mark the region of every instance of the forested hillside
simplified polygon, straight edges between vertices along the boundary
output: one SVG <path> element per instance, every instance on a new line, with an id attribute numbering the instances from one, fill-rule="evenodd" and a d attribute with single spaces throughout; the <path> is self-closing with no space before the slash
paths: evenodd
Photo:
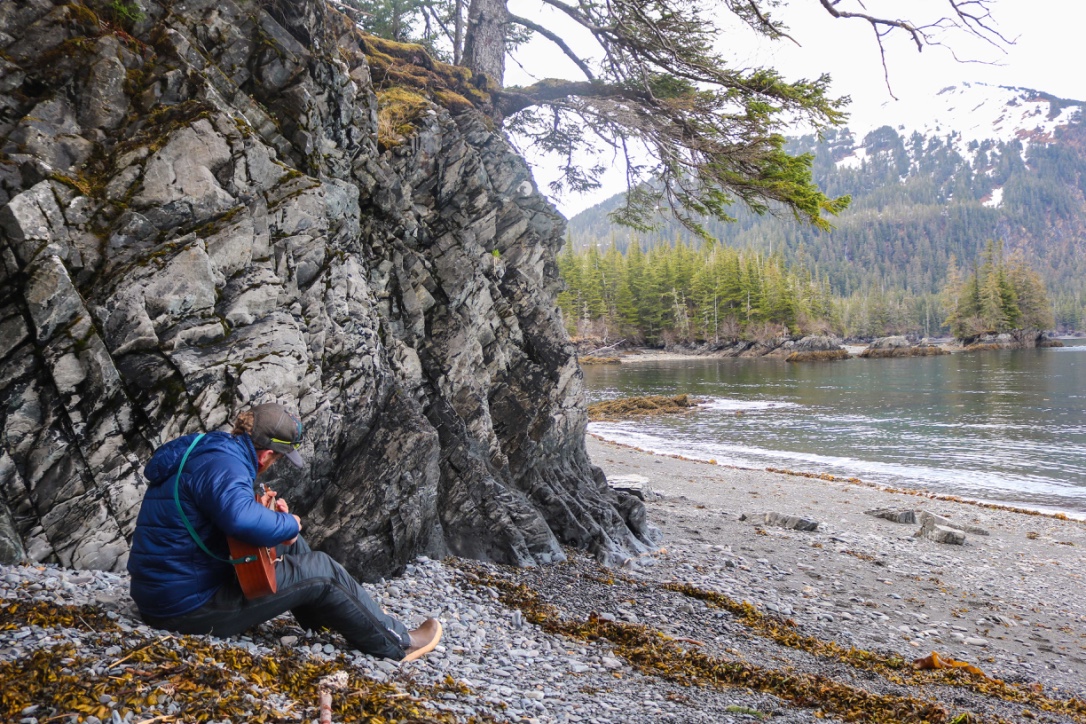
<path id="1" fill-rule="evenodd" d="M 659 244 L 643 254 L 637 241 L 629 245 L 624 255 L 613 244 L 602 254 L 595 245 L 576 253 L 568 243 L 557 262 L 568 287 L 557 298 L 569 331 L 574 336 L 599 338 L 605 341 L 620 337 L 652 345 L 669 345 L 678 342 L 720 342 L 742 338 L 765 339 L 803 333 L 832 331 L 834 313 L 827 283 L 788 270 L 779 255 L 770 257 L 708 243 L 695 250 L 681 239 L 674 245 Z"/>
<path id="2" fill-rule="evenodd" d="M 776 257 L 799 275 L 824 282 L 834 300 L 832 320 L 842 333 L 868 336 L 888 332 L 946 333 L 948 310 L 941 295 L 952 267 L 968 272 L 981 263 L 986 245 L 993 240 L 1042 277 L 1052 298 L 1057 325 L 1067 330 L 1086 327 L 1084 275 L 1086 268 L 1086 129 L 1080 104 L 1031 91 L 979 86 L 944 91 L 939 100 L 943 118 L 876 128 L 863 134 L 845 129 L 828 132 L 821 141 L 812 136 L 791 140 L 790 151 L 812 153 L 815 179 L 828 196 L 852 195 L 851 206 L 834 220 L 835 230 L 826 233 L 787 217 L 759 216 L 736 206 L 734 223 L 705 220 L 709 234 L 726 246 Z M 569 233 L 576 249 L 615 246 L 621 252 L 635 239 L 644 250 L 681 241 L 696 248 L 701 242 L 691 232 L 664 218 L 658 231 L 643 233 L 612 225 L 606 215 L 622 205 L 620 196 L 572 218 Z"/>

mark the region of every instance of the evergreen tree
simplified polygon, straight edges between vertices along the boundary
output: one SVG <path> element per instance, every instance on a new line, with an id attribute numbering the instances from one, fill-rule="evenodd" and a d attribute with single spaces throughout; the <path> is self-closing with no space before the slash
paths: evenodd
<path id="1" fill-rule="evenodd" d="M 1020 253 L 1016 253 L 1009 259 L 1007 267 L 1007 278 L 1014 291 L 1020 313 L 1018 324 L 1021 328 L 1045 330 L 1056 328 L 1056 322 L 1054 311 L 1041 276 L 1027 265 Z M 1075 320 L 1075 325 L 1070 329 L 1078 329 L 1079 320 Z M 1078 308 L 1081 314 L 1082 305 L 1078 304 Z"/>
<path id="2" fill-rule="evenodd" d="M 966 339 L 985 332 L 1004 332 L 1014 329 L 1051 329 L 1056 325 L 1053 310 L 1040 275 L 1028 267 L 1019 255 L 1014 255 L 1009 263 L 1003 262 L 1001 242 L 989 241 L 985 249 L 982 262 L 966 282 L 961 282 L 955 268 L 950 276 L 943 297 L 949 301 L 956 296 L 952 313 L 947 320 L 955 337 Z"/>

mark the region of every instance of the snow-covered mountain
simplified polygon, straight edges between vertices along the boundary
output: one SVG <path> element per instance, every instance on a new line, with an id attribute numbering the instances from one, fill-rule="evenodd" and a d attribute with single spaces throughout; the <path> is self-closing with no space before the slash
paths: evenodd
<path id="1" fill-rule="evenodd" d="M 1019 139 L 1027 149 L 1031 142 L 1051 143 L 1053 130 L 1068 125 L 1086 106 L 1083 101 L 1061 99 L 1046 93 L 1030 89 L 974 83 L 943 88 L 926 103 L 884 102 L 871 110 L 855 112 L 847 126 L 860 138 L 875 128 L 888 125 L 906 138 L 917 132 L 926 137 L 952 138 L 956 149 L 964 156 L 970 156 L 970 145 L 987 140 L 1007 142 Z"/>
<path id="2" fill-rule="evenodd" d="M 1021 143 L 1023 158 L 1033 143 L 1049 144 L 1053 142 L 1056 129 L 1066 126 L 1081 118 L 1086 102 L 1058 98 L 1049 94 L 1030 89 L 974 83 L 943 88 L 926 103 L 905 103 L 898 101 L 888 101 L 870 110 L 854 113 L 847 126 L 856 142 L 851 151 L 836 162 L 843 167 L 859 167 L 868 154 L 863 141 L 870 132 L 887 125 L 907 141 L 917 134 L 927 139 L 940 139 L 945 141 L 965 159 L 972 163 L 978 150 L 986 141 L 1007 144 L 1017 141 Z"/>

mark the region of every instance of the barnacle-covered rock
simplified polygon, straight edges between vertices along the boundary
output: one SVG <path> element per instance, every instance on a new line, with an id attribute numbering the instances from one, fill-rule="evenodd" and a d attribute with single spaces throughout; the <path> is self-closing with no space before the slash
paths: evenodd
<path id="1" fill-rule="evenodd" d="M 787 362 L 833 361 L 846 359 L 851 355 L 840 345 L 839 340 L 833 337 L 821 335 L 811 335 L 803 338 L 794 343 L 786 358 Z"/>

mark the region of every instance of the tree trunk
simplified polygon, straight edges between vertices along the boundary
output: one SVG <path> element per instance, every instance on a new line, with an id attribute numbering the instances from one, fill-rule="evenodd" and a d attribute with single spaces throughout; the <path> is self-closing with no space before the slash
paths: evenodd
<path id="1" fill-rule="evenodd" d="M 503 86 L 505 50 L 505 31 L 508 20 L 508 11 L 504 0 L 471 0 L 468 13 L 468 23 L 465 41 L 463 62 L 475 75 L 484 74 L 499 88 Z"/>
<path id="2" fill-rule="evenodd" d="M 464 24 L 463 15 L 463 0 L 455 0 L 454 29 L 454 38 L 453 42 L 454 56 L 454 65 L 462 65 Z"/>

